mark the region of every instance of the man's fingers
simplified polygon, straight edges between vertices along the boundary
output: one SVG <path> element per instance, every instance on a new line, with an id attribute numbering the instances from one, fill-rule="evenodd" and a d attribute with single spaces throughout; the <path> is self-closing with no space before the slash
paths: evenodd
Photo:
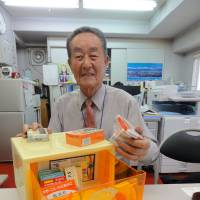
<path id="1" fill-rule="evenodd" d="M 42 124 L 38 123 L 38 127 L 40 128 L 43 128 Z"/>
<path id="2" fill-rule="evenodd" d="M 25 135 L 23 133 L 19 133 L 15 136 L 18 137 L 23 137 Z"/>
<path id="3" fill-rule="evenodd" d="M 33 123 L 31 124 L 33 125 L 24 124 L 23 127 L 23 132 L 21 133 L 19 133 L 15 136 L 18 137 L 25 137 L 26 138 L 27 137 L 27 133 L 29 129 L 33 129 L 31 130 L 35 131 L 39 128 L 43 128 L 44 127 L 40 124 L 35 122 Z M 52 130 L 51 129 L 47 129 L 48 133 L 52 133 Z"/>
<path id="4" fill-rule="evenodd" d="M 21 137 L 25 137 L 26 138 L 27 137 L 27 133 L 30 128 L 31 127 L 27 124 L 24 124 L 23 127 L 23 134 L 22 132 Z M 17 133 L 17 135 L 18 135 L 18 134 Z"/>
<path id="5" fill-rule="evenodd" d="M 118 146 L 119 147 L 123 150 L 129 154 L 134 155 L 140 156 L 144 156 L 146 154 L 146 150 L 141 148 L 135 147 L 127 143 L 122 142 L 124 141 L 117 140 Z"/>
<path id="6" fill-rule="evenodd" d="M 35 122 L 31 124 L 33 125 L 31 127 L 33 131 L 35 131 L 39 128 L 39 124 Z"/>
<path id="7" fill-rule="evenodd" d="M 31 124 L 33 125 L 24 124 L 23 129 L 23 134 L 21 134 L 21 136 L 26 137 L 27 137 L 27 133 L 29 129 L 31 129 L 35 131 L 39 128 L 42 128 L 42 125 L 35 122 L 33 123 Z M 20 137 L 20 134 L 16 134 L 19 135 Z"/>
<path id="8" fill-rule="evenodd" d="M 142 134 L 144 130 L 142 127 L 138 126 L 139 127 L 135 127 L 135 131 L 139 133 L 140 134 Z"/>
<path id="9" fill-rule="evenodd" d="M 47 129 L 48 134 L 51 134 L 52 133 L 52 129 L 48 128 Z"/>
<path id="10" fill-rule="evenodd" d="M 138 156 L 137 155 L 133 155 L 126 152 L 125 151 L 118 147 L 116 147 L 116 150 L 120 155 L 129 160 L 136 161 L 138 160 Z"/>
<path id="11" fill-rule="evenodd" d="M 23 133 L 26 134 L 29 129 L 30 128 L 28 124 L 24 124 L 23 129 Z"/>

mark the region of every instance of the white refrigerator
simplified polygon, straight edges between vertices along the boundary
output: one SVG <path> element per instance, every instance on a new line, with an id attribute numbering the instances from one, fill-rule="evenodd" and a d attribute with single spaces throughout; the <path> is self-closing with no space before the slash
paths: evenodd
<path id="1" fill-rule="evenodd" d="M 0 162 L 12 160 L 12 158 L 10 138 L 14 136 L 18 133 L 22 132 L 23 124 L 26 123 L 30 124 L 36 120 L 36 113 L 33 107 L 33 92 L 34 94 L 33 82 L 20 79 L 0 79 Z"/>

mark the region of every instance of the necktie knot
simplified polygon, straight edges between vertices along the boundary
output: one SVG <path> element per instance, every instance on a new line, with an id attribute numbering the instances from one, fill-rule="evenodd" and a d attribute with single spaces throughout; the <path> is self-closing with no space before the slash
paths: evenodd
<path id="1" fill-rule="evenodd" d="M 93 103 L 91 99 L 87 99 L 86 102 L 86 107 L 92 107 Z"/>

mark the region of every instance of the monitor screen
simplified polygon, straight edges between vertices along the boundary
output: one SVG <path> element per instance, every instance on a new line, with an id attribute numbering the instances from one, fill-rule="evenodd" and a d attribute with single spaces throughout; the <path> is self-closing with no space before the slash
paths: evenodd
<path id="1" fill-rule="evenodd" d="M 132 96 L 140 94 L 141 90 L 140 92 L 140 86 L 128 86 L 130 85 L 127 86 L 119 84 L 119 86 L 117 83 L 116 85 L 112 85 L 115 87 L 123 90 L 132 95 Z"/>
<path id="2" fill-rule="evenodd" d="M 130 81 L 137 81 L 154 80 L 162 80 L 162 74 L 163 64 L 161 63 L 128 63 L 127 66 L 127 80 Z"/>

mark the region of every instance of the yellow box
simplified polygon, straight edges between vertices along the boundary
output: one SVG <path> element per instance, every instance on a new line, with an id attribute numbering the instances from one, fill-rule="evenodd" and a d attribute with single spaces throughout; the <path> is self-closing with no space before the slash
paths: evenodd
<path id="1" fill-rule="evenodd" d="M 20 195 L 20 199 L 25 200 L 47 200 L 42 194 L 38 179 L 38 171 L 50 165 L 57 164 L 57 161 L 77 158 L 78 157 L 94 155 L 95 157 L 95 161 L 94 176 L 90 179 L 84 181 L 81 185 L 79 193 L 59 198 L 55 198 L 54 200 L 96 200 L 100 199 L 107 200 L 142 200 L 145 178 L 145 173 L 142 171 L 137 171 L 129 167 L 124 163 L 117 160 L 113 154 L 114 152 L 114 148 L 113 144 L 105 140 L 95 144 L 84 147 L 78 147 L 66 144 L 64 133 L 60 133 L 56 134 L 51 134 L 49 142 L 43 142 L 27 143 L 26 139 L 22 138 L 12 138 L 12 143 L 13 159 L 16 185 Z"/>

